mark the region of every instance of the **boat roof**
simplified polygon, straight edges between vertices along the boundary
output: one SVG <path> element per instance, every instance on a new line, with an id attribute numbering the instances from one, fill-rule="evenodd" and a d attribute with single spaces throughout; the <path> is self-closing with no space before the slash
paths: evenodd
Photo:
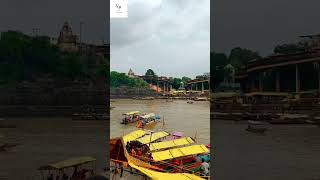
<path id="1" fill-rule="evenodd" d="M 160 132 L 151 133 L 150 135 L 147 135 L 137 139 L 136 140 L 143 144 L 147 144 L 154 141 L 167 136 L 169 135 L 169 133 L 164 131 L 160 131 Z"/>
<path id="2" fill-rule="evenodd" d="M 141 116 L 141 118 L 145 119 L 153 117 L 155 117 L 155 114 L 154 113 L 151 113 Z"/>
<path id="3" fill-rule="evenodd" d="M 181 132 L 175 132 L 171 134 L 174 136 L 181 137 L 183 136 L 183 133 Z"/>
<path id="4" fill-rule="evenodd" d="M 186 138 L 182 138 L 169 141 L 165 141 L 156 143 L 151 143 L 149 146 L 150 151 L 152 151 L 164 149 L 169 148 L 176 147 L 184 145 L 186 145 L 194 143 L 194 141 L 189 137 L 184 137 Z"/>
<path id="5" fill-rule="evenodd" d="M 66 168 L 80 165 L 95 161 L 96 161 L 96 159 L 92 157 L 86 156 L 84 157 L 77 157 L 68 159 L 54 163 L 49 164 L 44 166 L 42 166 L 37 170 L 54 170 L 52 169 L 60 170 Z"/>
<path id="6" fill-rule="evenodd" d="M 122 115 L 133 115 L 139 113 L 141 111 L 133 111 L 125 113 Z"/>
<path id="7" fill-rule="evenodd" d="M 152 158 L 153 156 L 154 161 L 160 161 L 172 159 L 185 156 L 200 154 L 207 153 L 209 152 L 208 148 L 204 145 L 191 145 L 193 146 L 189 146 L 180 148 L 171 149 L 163 151 L 155 152 L 152 153 Z"/>
<path id="8" fill-rule="evenodd" d="M 139 130 L 132 132 L 122 137 L 123 139 L 124 144 L 128 143 L 127 142 L 135 140 L 141 137 L 147 133 L 146 131 L 142 130 Z"/>
<path id="9" fill-rule="evenodd" d="M 138 170 L 152 179 L 163 180 L 178 180 L 176 179 L 183 180 L 191 180 L 189 179 L 196 180 L 204 180 L 204 179 L 200 177 L 193 174 L 185 173 L 167 173 L 154 171 L 143 167 L 138 166 L 133 163 L 132 164 L 129 160 L 128 164 L 132 167 Z"/>

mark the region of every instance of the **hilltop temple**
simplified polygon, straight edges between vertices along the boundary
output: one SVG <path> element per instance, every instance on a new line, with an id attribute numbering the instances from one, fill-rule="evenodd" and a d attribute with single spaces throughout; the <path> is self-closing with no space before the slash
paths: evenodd
<path id="1" fill-rule="evenodd" d="M 81 42 L 79 42 L 79 37 L 73 33 L 71 25 L 66 21 L 63 25 L 60 31 L 59 35 L 57 39 L 54 38 L 50 41 L 54 44 L 58 45 L 58 47 L 62 50 L 66 52 L 75 52 L 89 54 L 93 54 L 108 59 L 110 58 L 110 54 L 109 52 L 110 48 L 110 44 L 103 44 L 99 45 L 89 44 Z"/>
<path id="2" fill-rule="evenodd" d="M 128 74 L 128 77 L 132 78 L 136 78 L 137 77 L 134 73 L 130 67 Z"/>
<path id="3" fill-rule="evenodd" d="M 60 48 L 65 51 L 71 52 L 75 52 L 79 50 L 79 47 L 77 43 L 78 39 L 79 38 L 75 35 L 73 35 L 72 29 L 68 22 L 65 22 L 60 32 L 57 43 Z"/>

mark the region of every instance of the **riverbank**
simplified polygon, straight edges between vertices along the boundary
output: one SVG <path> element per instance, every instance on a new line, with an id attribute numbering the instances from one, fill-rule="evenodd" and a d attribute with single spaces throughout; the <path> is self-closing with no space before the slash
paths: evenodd
<path id="1" fill-rule="evenodd" d="M 107 164 L 107 145 L 106 141 L 109 137 L 108 133 L 109 121 L 75 121 L 70 118 L 60 117 L 49 118 L 10 118 L 3 120 L 7 123 L 13 124 L 17 128 L 0 128 L 0 138 L 2 143 L 18 144 L 16 145 L 18 146 L 10 148 L 7 152 L 0 152 L 0 179 L 15 180 L 35 180 L 40 177 L 37 168 L 43 165 L 73 157 L 82 156 L 91 156 L 97 159 L 96 165 L 97 173 L 100 173 Z"/>
<path id="2" fill-rule="evenodd" d="M 160 96 L 159 94 L 152 90 L 148 88 L 144 88 L 126 87 L 120 87 L 116 88 L 111 88 L 110 91 L 110 98 L 113 99 L 122 99 L 138 97 L 156 97 Z"/>

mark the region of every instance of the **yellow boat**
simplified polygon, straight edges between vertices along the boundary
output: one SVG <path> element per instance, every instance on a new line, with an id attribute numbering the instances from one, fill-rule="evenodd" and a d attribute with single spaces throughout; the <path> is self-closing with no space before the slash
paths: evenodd
<path id="1" fill-rule="evenodd" d="M 151 133 L 151 132 L 144 130 L 138 130 L 124 136 L 121 138 L 117 138 L 110 141 L 110 147 L 111 149 L 110 154 L 111 160 L 115 163 L 121 163 L 126 166 L 128 165 L 138 170 L 152 179 L 163 180 L 175 180 L 177 179 L 182 180 L 187 179 L 201 180 L 205 178 L 198 172 L 194 172 L 193 169 L 201 167 L 201 162 L 190 163 L 187 167 L 183 165 L 179 166 L 170 163 L 173 161 L 178 161 L 182 162 L 187 159 L 192 159 L 194 156 L 209 153 L 209 149 L 203 145 L 190 145 L 195 142 L 189 137 L 167 141 L 159 141 L 170 135 L 168 132 L 163 131 Z M 149 148 L 152 159 L 144 156 L 145 155 L 139 156 L 129 153 L 127 149 L 129 144 L 133 142 L 137 142 Z M 170 170 L 167 169 L 169 166 Z"/>

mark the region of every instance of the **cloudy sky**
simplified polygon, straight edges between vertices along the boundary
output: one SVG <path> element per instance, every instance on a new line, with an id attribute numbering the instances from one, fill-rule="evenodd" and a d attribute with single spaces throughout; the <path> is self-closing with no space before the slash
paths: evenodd
<path id="1" fill-rule="evenodd" d="M 80 21 L 84 21 L 83 30 L 83 40 L 92 43 L 101 43 L 104 38 L 105 42 L 109 41 L 109 3 L 105 0 L 34 0 L 30 1 L 22 0 L 1 0 L 0 5 L 0 31 L 15 30 L 21 31 L 27 34 L 31 34 L 33 28 L 40 28 L 40 35 L 48 35 L 53 37 L 57 37 L 64 21 L 68 21 L 71 23 L 74 33 L 79 34 Z"/>
<path id="2" fill-rule="evenodd" d="M 147 69 L 151 68 L 159 75 L 178 77 L 187 76 L 192 77 L 209 71 L 210 61 L 209 63 L 210 41 L 210 11 L 209 0 L 138 0 L 129 0 L 128 11 L 128 18 L 124 19 L 114 18 L 110 19 L 111 61 L 111 70 L 114 70 L 127 73 L 130 67 L 137 74 L 141 75 L 145 73 Z"/>
<path id="3" fill-rule="evenodd" d="M 275 45 L 282 43 L 295 42 L 299 40 L 298 36 L 308 34 L 316 34 L 320 33 L 320 25 L 319 21 L 320 17 L 320 13 L 318 9 L 320 6 L 320 0 L 305 0 L 307 1 L 292 0 L 214 0 L 214 5 L 210 8 L 213 14 L 212 23 L 213 21 L 211 38 L 214 51 L 229 53 L 230 49 L 237 46 L 253 49 L 258 51 L 263 55 L 267 55 L 271 53 Z"/>

